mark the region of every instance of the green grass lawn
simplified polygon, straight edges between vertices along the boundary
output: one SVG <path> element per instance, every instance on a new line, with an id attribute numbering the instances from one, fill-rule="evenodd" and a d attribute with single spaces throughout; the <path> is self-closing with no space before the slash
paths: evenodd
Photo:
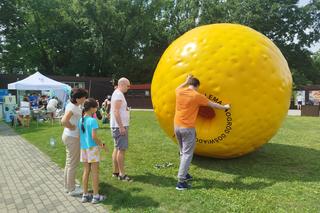
<path id="1" fill-rule="evenodd" d="M 153 112 L 133 112 L 129 134 L 129 148 L 126 158 L 126 166 L 127 172 L 135 181 L 131 183 L 121 182 L 111 177 L 112 170 L 111 161 L 112 142 L 109 128 L 103 127 L 99 130 L 99 134 L 108 145 L 110 152 L 102 162 L 100 167 L 101 191 L 109 197 L 103 204 L 112 212 L 260 212 L 320 212 L 320 136 L 319 132 L 320 126 L 320 118 L 304 117 L 288 117 L 276 136 L 259 150 L 242 158 L 227 160 L 222 160 L 199 157 L 195 157 L 190 168 L 190 172 L 194 177 L 191 190 L 178 192 L 175 188 L 178 165 L 178 146 L 168 139 L 158 125 Z M 65 155 L 64 146 L 61 141 L 62 127 L 55 123 L 53 127 L 49 124 L 40 124 L 38 128 L 33 124 L 29 129 L 17 128 L 17 132 L 49 156 L 61 167 L 64 167 Z M 49 137 L 55 137 L 58 141 L 56 147 L 49 147 Z M 166 163 L 173 163 L 173 167 L 165 167 L 155 168 L 156 164 L 164 165 Z M 83 170 L 80 168 L 78 174 L 79 181 Z"/>

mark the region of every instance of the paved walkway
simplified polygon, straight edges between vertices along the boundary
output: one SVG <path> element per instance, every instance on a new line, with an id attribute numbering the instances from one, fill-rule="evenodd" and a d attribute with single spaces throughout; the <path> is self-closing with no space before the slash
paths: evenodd
<path id="1" fill-rule="evenodd" d="M 88 203 L 82 204 L 79 198 L 70 197 L 64 192 L 63 181 L 63 171 L 45 155 L 32 145 L 24 140 L 5 124 L 0 122 L 0 208 L 0 212 L 48 212 L 108 212 L 101 206 Z"/>
<path id="2" fill-rule="evenodd" d="M 301 116 L 301 110 L 288 110 L 288 115 L 295 116 Z"/>

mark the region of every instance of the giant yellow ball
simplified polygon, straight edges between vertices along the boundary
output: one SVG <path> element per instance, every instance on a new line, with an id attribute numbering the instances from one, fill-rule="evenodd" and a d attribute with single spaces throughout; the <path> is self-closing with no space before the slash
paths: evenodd
<path id="1" fill-rule="evenodd" d="M 162 128 L 175 142 L 173 122 L 175 110 L 175 88 L 185 81 L 187 74 L 191 73 L 200 80 L 199 92 L 206 95 L 211 101 L 223 104 L 231 103 L 232 109 L 227 111 L 202 108 L 196 120 L 196 128 L 197 136 L 195 153 L 199 155 L 220 158 L 231 158 L 241 156 L 254 151 L 274 136 L 280 126 L 287 113 L 291 96 L 292 82 L 292 77 L 285 58 L 273 42 L 262 34 L 248 27 L 235 24 L 213 24 L 195 28 L 181 36 L 170 45 L 161 57 L 153 77 L 151 91 L 153 107 Z"/>

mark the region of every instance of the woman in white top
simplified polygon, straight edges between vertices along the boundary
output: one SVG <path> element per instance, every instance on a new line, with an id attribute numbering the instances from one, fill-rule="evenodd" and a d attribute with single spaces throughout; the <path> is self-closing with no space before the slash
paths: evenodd
<path id="1" fill-rule="evenodd" d="M 23 126 L 29 127 L 30 123 L 30 104 L 29 100 L 27 96 L 26 96 L 22 99 L 24 100 L 20 102 L 20 105 L 18 117 L 17 117 L 20 122 L 21 122 Z M 25 123 L 24 121 L 25 119 Z"/>
<path id="2" fill-rule="evenodd" d="M 81 106 L 87 98 L 88 94 L 86 90 L 81 88 L 74 88 L 71 93 L 71 101 L 67 104 L 66 108 L 65 113 L 61 121 L 62 125 L 65 127 L 62 136 L 62 140 L 66 147 L 66 161 L 64 175 L 65 183 L 64 185 L 67 192 L 72 196 L 77 196 L 81 194 L 83 190 L 79 187 L 76 187 L 75 183 L 76 169 L 79 163 L 80 159 L 80 152 L 79 131 L 77 125 L 82 115 Z"/>

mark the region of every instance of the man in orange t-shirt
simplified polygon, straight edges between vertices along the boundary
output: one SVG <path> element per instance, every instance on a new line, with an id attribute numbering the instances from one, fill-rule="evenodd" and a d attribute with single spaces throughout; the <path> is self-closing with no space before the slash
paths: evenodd
<path id="1" fill-rule="evenodd" d="M 174 121 L 174 127 L 175 135 L 179 143 L 180 155 L 180 163 L 178 175 L 178 182 L 176 188 L 178 190 L 184 190 L 190 188 L 191 186 L 187 184 L 186 180 L 191 180 L 192 176 L 188 172 L 190 164 L 192 160 L 194 150 L 196 142 L 195 124 L 199 109 L 200 106 L 208 106 L 214 108 L 225 110 L 230 108 L 230 104 L 222 105 L 212 102 L 202 94 L 198 93 L 197 91 L 200 85 L 200 81 L 196 78 L 189 74 L 186 81 L 178 87 L 176 89 L 176 105 Z"/>

